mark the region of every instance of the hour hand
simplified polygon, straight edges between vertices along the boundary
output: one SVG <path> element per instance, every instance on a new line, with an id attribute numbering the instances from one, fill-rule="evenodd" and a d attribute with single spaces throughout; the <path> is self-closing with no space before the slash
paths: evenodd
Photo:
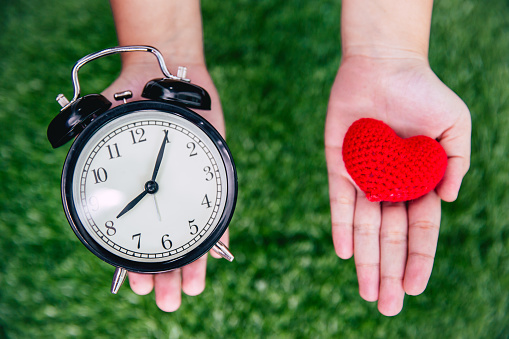
<path id="1" fill-rule="evenodd" d="M 118 219 L 119 218 L 130 210 L 139 203 L 148 192 L 149 191 L 145 190 L 134 199 L 130 202 L 125 207 L 117 216 L 116 218 Z"/>

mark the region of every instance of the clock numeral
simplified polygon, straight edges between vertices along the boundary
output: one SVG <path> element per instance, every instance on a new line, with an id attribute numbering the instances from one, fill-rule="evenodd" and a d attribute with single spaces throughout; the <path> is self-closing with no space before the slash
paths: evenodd
<path id="1" fill-rule="evenodd" d="M 94 211 L 98 211 L 99 209 L 99 205 L 98 198 L 95 196 L 91 196 L 88 201 L 88 204 L 91 210 Z"/>
<path id="2" fill-rule="evenodd" d="M 161 241 L 162 242 L 162 246 L 167 250 L 171 249 L 172 245 L 172 243 L 170 239 L 169 238 L 169 234 L 164 234 Z"/>
<path id="3" fill-rule="evenodd" d="M 113 145 L 113 149 L 110 145 L 107 145 L 107 148 L 109 152 L 110 158 L 111 159 L 117 158 L 122 156 L 120 155 L 117 143 L 114 143 Z"/>
<path id="4" fill-rule="evenodd" d="M 135 240 L 136 236 L 138 239 L 137 248 L 140 249 L 141 239 L 141 233 L 137 233 L 139 234 L 135 234 L 132 236 L 132 240 Z"/>
<path id="5" fill-rule="evenodd" d="M 204 196 L 204 200 L 203 198 L 201 205 L 205 205 L 208 207 L 206 208 L 211 208 L 211 204 L 209 199 L 208 198 L 207 194 Z"/>
<path id="6" fill-rule="evenodd" d="M 206 172 L 206 176 L 205 180 L 208 181 L 212 180 L 214 176 L 214 175 L 210 166 L 205 166 L 207 167 L 204 167 L 203 171 Z"/>
<path id="7" fill-rule="evenodd" d="M 113 221 L 108 221 L 105 223 L 105 227 L 107 228 L 106 234 L 107 233 L 108 236 L 112 236 L 116 234 L 116 228 L 115 230 Z"/>
<path id="8" fill-rule="evenodd" d="M 187 143 L 187 148 L 191 150 L 190 153 L 189 157 L 194 156 L 196 156 L 198 153 L 195 151 L 196 145 L 194 142 L 191 142 Z"/>
<path id="9" fill-rule="evenodd" d="M 95 184 L 101 183 L 106 181 L 108 177 L 106 170 L 103 168 L 101 167 L 96 170 L 92 170 L 93 174 L 94 174 Z"/>
<path id="10" fill-rule="evenodd" d="M 138 128 L 134 131 L 130 131 L 133 142 L 133 144 L 135 144 L 146 141 L 146 137 L 145 139 L 144 136 L 145 132 L 143 128 Z"/>
<path id="11" fill-rule="evenodd" d="M 188 221 L 189 222 L 190 234 L 193 235 L 197 233 L 198 231 L 198 226 L 194 224 L 191 223 L 195 222 L 195 219 L 192 220 Z"/>

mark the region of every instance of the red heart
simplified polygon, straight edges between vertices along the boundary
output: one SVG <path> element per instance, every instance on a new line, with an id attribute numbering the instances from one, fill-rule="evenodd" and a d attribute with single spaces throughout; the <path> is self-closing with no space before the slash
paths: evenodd
<path id="1" fill-rule="evenodd" d="M 343 158 L 347 171 L 361 190 L 365 192 L 368 201 L 384 201 L 397 202 L 415 199 L 433 190 L 442 178 L 447 166 L 447 156 L 441 145 L 435 140 L 426 136 L 416 136 L 405 139 L 401 138 L 387 125 L 383 121 L 367 118 L 363 118 L 353 123 L 346 133 L 343 144 Z"/>

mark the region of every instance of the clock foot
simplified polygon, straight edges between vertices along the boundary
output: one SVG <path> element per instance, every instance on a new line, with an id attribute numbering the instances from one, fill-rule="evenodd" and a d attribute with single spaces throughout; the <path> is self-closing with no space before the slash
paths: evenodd
<path id="1" fill-rule="evenodd" d="M 232 254 L 229 250 L 227 246 L 225 245 L 220 241 L 219 241 L 213 246 L 212 250 L 225 259 L 231 262 L 234 260 L 234 256 Z"/>
<path id="2" fill-rule="evenodd" d="M 119 267 L 117 267 L 114 274 L 112 283 L 111 288 L 111 293 L 116 294 L 125 280 L 127 274 L 127 270 L 123 268 Z"/>

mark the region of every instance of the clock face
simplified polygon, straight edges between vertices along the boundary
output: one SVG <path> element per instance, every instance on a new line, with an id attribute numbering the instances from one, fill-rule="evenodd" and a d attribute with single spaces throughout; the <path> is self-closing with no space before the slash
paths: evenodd
<path id="1" fill-rule="evenodd" d="M 201 128 L 182 114 L 170 114 L 159 109 L 134 109 L 119 115 L 97 127 L 82 140 L 74 151 L 69 153 L 64 170 L 66 181 L 63 186 L 68 213 L 76 233 L 89 249 L 108 262 L 134 270 L 143 271 L 160 271 L 182 266 L 206 253 L 219 239 L 226 228 L 233 212 L 236 189 L 236 180 L 232 180 L 235 175 L 229 152 L 225 152 L 225 144 L 216 132 Z"/>

